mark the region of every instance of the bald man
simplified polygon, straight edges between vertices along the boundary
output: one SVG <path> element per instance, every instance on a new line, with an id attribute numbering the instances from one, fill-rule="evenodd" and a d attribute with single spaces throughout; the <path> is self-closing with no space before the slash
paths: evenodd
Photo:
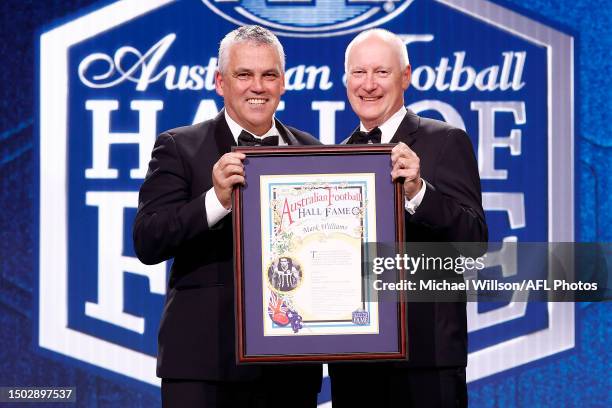
<path id="1" fill-rule="evenodd" d="M 397 143 L 391 152 L 392 179 L 403 184 L 405 200 L 406 236 L 408 241 L 431 242 L 487 242 L 488 233 L 481 201 L 481 190 L 477 164 L 471 141 L 466 133 L 443 122 L 420 117 L 404 107 L 404 92 L 409 88 L 411 72 L 406 46 L 399 37 L 386 30 L 372 29 L 361 33 L 348 44 L 345 56 L 348 101 L 360 120 L 359 127 L 345 143 L 351 144 L 370 143 Z M 409 303 L 407 309 L 408 344 L 409 360 L 402 363 L 330 364 L 333 408 L 354 407 L 467 407 L 467 391 L 465 373 L 467 362 L 467 327 L 465 302 L 449 303 Z"/>

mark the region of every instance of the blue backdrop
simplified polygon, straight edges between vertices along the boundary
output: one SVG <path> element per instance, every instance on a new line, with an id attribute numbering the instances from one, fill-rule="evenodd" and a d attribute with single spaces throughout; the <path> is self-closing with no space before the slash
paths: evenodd
<path id="1" fill-rule="evenodd" d="M 66 219 L 66 296 L 58 301 L 65 306 L 66 328 L 136 353 L 133 364 L 150 364 L 164 291 L 155 290 L 156 271 L 118 275 L 125 286 L 122 311 L 141 320 L 118 316 L 99 319 L 83 304 L 105 305 L 97 278 L 102 245 L 98 233 L 102 207 L 125 200 L 117 211 L 123 221 L 115 232 L 126 244 L 119 255 L 132 257 L 129 225 L 135 213 L 130 203 L 143 177 L 130 171 L 140 168 L 137 150 L 118 145 L 112 147 L 108 164 L 95 166 L 94 129 L 121 132 L 145 132 L 146 112 L 157 116 L 153 132 L 203 119 L 222 106 L 207 77 L 219 39 L 236 24 L 196 1 L 169 5 L 98 34 L 50 56 L 43 36 L 113 2 L 73 1 L 32 3 L 10 0 L 1 3 L 0 146 L 1 209 L 0 214 L 0 386 L 77 386 L 79 407 L 111 406 L 136 407 L 159 406 L 159 389 L 141 371 L 119 372 L 81 350 L 62 350 L 62 344 L 71 345 L 67 334 L 49 335 L 40 319 L 52 320 L 64 313 L 45 306 L 57 304 L 55 286 L 43 283 L 47 271 L 41 264 L 47 246 L 57 244 L 53 224 L 41 225 L 45 212 Z M 483 189 L 486 193 L 522 192 L 524 225 L 489 206 L 487 217 L 495 241 L 513 236 L 522 242 L 551 240 L 551 229 L 569 221 L 550 217 L 550 183 L 565 170 L 546 157 L 550 135 L 551 86 L 561 100 L 570 98 L 573 86 L 574 144 L 561 149 L 562 153 L 573 152 L 573 184 L 573 240 L 585 242 L 612 242 L 610 199 L 611 151 L 609 85 L 612 13 L 609 1 L 498 1 L 492 2 L 573 38 L 573 81 L 547 83 L 546 49 L 429 0 L 395 2 L 411 8 L 382 25 L 396 32 L 410 26 L 409 50 L 415 76 L 406 100 L 417 110 L 418 102 L 435 100 L 455 109 L 433 109 L 434 103 L 426 102 L 423 114 L 452 121 L 462 120 L 476 147 L 483 145 L 482 117 L 484 102 L 518 102 L 499 116 L 491 134 L 500 137 L 517 128 L 522 132 L 520 161 L 513 160 L 505 148 L 495 151 L 484 168 Z M 552 406 L 606 407 L 612 405 L 612 380 L 610 374 L 611 304 L 575 304 L 571 344 L 561 352 L 545 353 L 491 371 L 474 369 L 469 387 L 471 407 Z M 341 69 L 344 47 L 354 32 L 316 39 L 280 35 L 288 55 L 287 67 L 293 69 L 280 118 L 329 142 L 342 140 L 357 123 L 345 100 Z M 492 346 L 551 325 L 546 307 L 529 306 L 522 321 L 475 329 L 470 332 L 470 351 L 475 358 Z M 123 68 L 168 46 L 157 74 L 171 65 L 177 70 L 171 80 L 168 73 L 146 83 L 116 73 L 103 79 L 107 61 L 122 47 L 127 47 Z M 456 67 L 460 58 L 479 73 L 496 64 L 500 72 L 507 57 L 517 82 L 506 92 L 467 87 L 468 74 Z M 58 114 L 53 98 L 67 88 L 66 135 L 50 132 L 41 118 Z M 459 73 L 457 86 L 465 85 L 465 91 L 443 92 L 433 80 L 443 58 Z M 66 137 L 64 178 L 57 178 L 44 158 L 55 159 L 44 143 Z M 59 204 L 44 197 L 45 186 L 66 183 L 64 211 L 52 212 Z M 244 8 L 279 25 L 284 18 L 244 0 Z M 325 381 L 320 403 L 329 400 L 329 383 Z M 292 27 L 311 27 L 314 23 L 294 20 Z M 509 169 L 506 179 L 494 175 L 496 169 Z M 191 69 L 181 84 L 180 71 L 183 66 Z M 118 169 L 118 175 L 104 175 L 104 169 Z M 352 6 L 357 14 L 367 10 L 368 6 Z M 527 62 L 517 74 L 523 51 Z M 202 34 L 200 16 L 209 22 Z M 107 117 L 112 125 L 95 124 Z M 572 78 L 562 69 L 559 78 Z M 435 38 L 417 36 L 435 33 Z M 306 100 L 311 109 L 302 109 Z"/>

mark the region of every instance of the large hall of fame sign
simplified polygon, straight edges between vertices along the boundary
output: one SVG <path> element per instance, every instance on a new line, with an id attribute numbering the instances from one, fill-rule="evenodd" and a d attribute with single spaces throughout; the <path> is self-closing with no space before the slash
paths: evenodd
<path id="1" fill-rule="evenodd" d="M 240 24 L 257 23 L 278 33 L 287 53 L 286 90 L 276 115 L 286 122 L 313 133 L 326 144 L 343 140 L 358 123 L 346 100 L 343 61 L 344 48 L 359 30 L 380 26 L 401 35 L 409 50 L 413 72 L 412 84 L 406 95 L 409 108 L 420 114 L 444 120 L 468 131 L 476 150 L 483 187 L 483 201 L 493 241 L 574 241 L 573 37 L 488 0 L 306 1 L 129 0 L 112 2 L 62 22 L 42 33 L 38 43 L 39 171 L 38 206 L 39 281 L 39 347 L 151 384 L 159 384 L 155 376 L 156 333 L 163 303 L 168 265 L 144 266 L 136 259 L 131 244 L 131 227 L 137 204 L 137 191 L 144 178 L 155 136 L 162 130 L 211 118 L 222 108 L 222 101 L 214 91 L 217 46 L 222 36 Z M 530 304 L 511 301 L 505 305 L 468 304 L 471 340 L 469 380 L 477 380 L 574 347 L 574 310 L 571 304 Z M 521 270 L 521 259 L 504 247 L 489 260 L 489 266 L 509 280 Z"/>

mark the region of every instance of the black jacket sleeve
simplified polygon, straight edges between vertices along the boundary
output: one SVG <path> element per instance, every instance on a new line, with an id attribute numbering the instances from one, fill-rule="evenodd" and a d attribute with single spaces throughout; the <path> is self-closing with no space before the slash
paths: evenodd
<path id="1" fill-rule="evenodd" d="M 469 137 L 463 130 L 455 128 L 449 128 L 439 151 L 438 157 L 434 158 L 433 169 L 433 177 L 427 180 L 427 188 L 422 201 L 414 215 L 408 217 L 408 222 L 428 229 L 431 241 L 458 242 L 486 242 L 488 238 L 488 232 L 481 201 L 481 189 L 477 163 Z"/>
<path id="2" fill-rule="evenodd" d="M 136 254 L 141 261 L 146 264 L 155 264 L 173 257 L 181 244 L 208 229 L 205 206 L 205 194 L 192 197 L 190 181 L 188 177 L 191 170 L 185 165 L 178 149 L 173 135 L 166 132 L 158 137 L 154 148 L 146 177 L 139 194 L 139 204 L 133 230 L 133 237 Z"/>

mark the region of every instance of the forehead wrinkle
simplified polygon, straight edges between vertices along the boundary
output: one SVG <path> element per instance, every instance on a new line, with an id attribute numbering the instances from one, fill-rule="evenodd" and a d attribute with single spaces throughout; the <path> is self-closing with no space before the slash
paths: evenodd
<path id="1" fill-rule="evenodd" d="M 231 68 L 232 62 L 236 57 L 241 57 L 238 54 L 237 48 L 246 45 L 260 50 L 263 48 L 267 48 L 273 51 L 274 55 L 274 60 L 275 67 L 268 69 L 273 69 L 278 72 L 282 72 L 282 60 L 280 55 L 278 51 L 275 47 L 270 44 L 265 43 L 261 43 L 250 40 L 245 40 L 243 41 L 239 41 L 232 43 L 227 51 L 227 60 L 225 69 L 227 70 Z M 241 70 L 252 71 L 254 70 L 251 68 L 246 68 L 236 67 L 233 71 Z"/>
<path id="2" fill-rule="evenodd" d="M 391 65 L 380 64 L 374 65 L 375 63 L 371 64 L 361 64 L 349 65 L 349 72 L 351 72 L 357 70 L 362 70 L 366 71 L 371 70 L 377 70 L 381 69 L 389 71 L 394 71 L 393 66 Z"/>
<path id="3" fill-rule="evenodd" d="M 279 66 L 278 61 L 276 61 L 273 66 L 264 67 L 242 66 L 239 65 L 233 68 L 233 71 L 254 72 L 262 72 L 264 73 L 269 72 L 280 73 L 281 71 L 280 67 Z"/>
<path id="4" fill-rule="evenodd" d="M 380 49 L 381 43 L 384 44 L 393 56 L 394 61 L 401 65 L 401 57 L 400 52 L 395 45 L 391 39 L 384 38 L 374 33 L 370 35 L 359 40 L 353 44 L 350 50 L 348 57 L 348 65 L 350 66 L 352 61 L 350 60 L 354 59 L 355 52 L 360 51 L 360 47 L 364 47 L 364 44 L 369 42 L 371 44 L 366 44 L 365 47 L 372 48 L 377 50 Z"/>

